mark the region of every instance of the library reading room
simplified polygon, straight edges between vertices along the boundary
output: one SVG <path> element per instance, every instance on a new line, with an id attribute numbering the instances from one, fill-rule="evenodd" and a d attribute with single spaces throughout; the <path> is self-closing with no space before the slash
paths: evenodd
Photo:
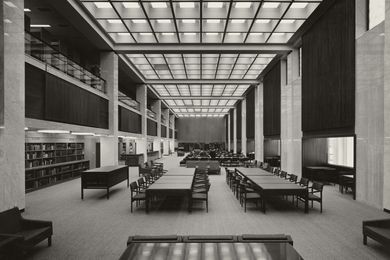
<path id="1" fill-rule="evenodd" d="M 2 0 L 0 4 L 0 226 L 0 260 L 323 260 L 390 260 L 390 36 L 390 0 Z"/>

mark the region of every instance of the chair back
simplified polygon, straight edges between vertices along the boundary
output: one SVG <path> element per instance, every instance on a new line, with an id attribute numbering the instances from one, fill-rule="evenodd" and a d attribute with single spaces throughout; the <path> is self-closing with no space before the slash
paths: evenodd
<path id="1" fill-rule="evenodd" d="M 16 207 L 7 210 L 0 213 L 0 233 L 9 234 L 13 234 L 19 232 L 21 229 L 21 214 L 18 208 Z"/>
<path id="2" fill-rule="evenodd" d="M 291 182 L 295 182 L 296 184 L 298 177 L 299 176 L 292 174 L 290 176 L 290 180 Z"/>
<path id="3" fill-rule="evenodd" d="M 309 179 L 305 178 L 302 177 L 299 182 L 299 185 L 304 187 L 308 187 L 309 183 Z"/>
<path id="4" fill-rule="evenodd" d="M 324 186 L 322 183 L 317 182 L 313 182 L 312 188 L 314 189 L 312 190 L 318 191 L 322 193 L 323 189 L 323 185 Z"/>

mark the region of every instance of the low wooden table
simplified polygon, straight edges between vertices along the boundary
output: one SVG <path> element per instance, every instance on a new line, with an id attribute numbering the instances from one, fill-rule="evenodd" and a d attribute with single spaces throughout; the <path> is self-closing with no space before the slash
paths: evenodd
<path id="1" fill-rule="evenodd" d="M 113 166 L 106 166 L 85 171 L 81 173 L 81 199 L 85 198 L 84 197 L 84 189 L 106 189 L 106 196 L 109 200 L 109 188 L 117 184 L 118 184 L 127 179 L 127 187 L 129 187 L 129 179 L 128 166 L 124 165 L 115 165 Z"/>
<path id="2" fill-rule="evenodd" d="M 217 259 L 278 259 L 299 260 L 303 259 L 295 249 L 288 243 L 248 243 L 238 242 L 216 243 L 146 243 L 131 243 L 124 252 L 119 260 L 142 259 L 148 260 L 155 259 L 163 260 L 180 259 L 196 259 L 200 260 Z"/>

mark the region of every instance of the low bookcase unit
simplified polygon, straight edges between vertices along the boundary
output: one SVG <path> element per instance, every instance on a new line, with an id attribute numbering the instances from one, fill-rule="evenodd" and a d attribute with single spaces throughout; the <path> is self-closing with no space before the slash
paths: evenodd
<path id="1" fill-rule="evenodd" d="M 51 185 L 78 177 L 80 176 L 80 172 L 89 169 L 89 161 L 84 159 L 84 143 L 26 143 L 25 149 L 26 187 L 26 192 L 28 192 Z"/>

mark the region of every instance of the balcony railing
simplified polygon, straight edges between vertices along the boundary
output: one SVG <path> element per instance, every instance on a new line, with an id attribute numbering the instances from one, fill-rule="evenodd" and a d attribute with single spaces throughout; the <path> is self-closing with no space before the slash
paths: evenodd
<path id="1" fill-rule="evenodd" d="M 134 100 L 123 93 L 119 91 L 118 96 L 118 100 L 123 103 L 138 111 L 140 111 L 140 103 L 135 100 Z"/>
<path id="2" fill-rule="evenodd" d="M 151 118 L 156 120 L 156 113 L 149 109 L 147 109 L 147 116 Z"/>
<path id="3" fill-rule="evenodd" d="M 106 93 L 106 85 L 105 80 L 95 75 L 91 72 L 76 63 L 46 43 L 27 32 L 25 32 L 25 53 L 37 59 L 54 68 L 59 70 L 101 92 Z"/>

